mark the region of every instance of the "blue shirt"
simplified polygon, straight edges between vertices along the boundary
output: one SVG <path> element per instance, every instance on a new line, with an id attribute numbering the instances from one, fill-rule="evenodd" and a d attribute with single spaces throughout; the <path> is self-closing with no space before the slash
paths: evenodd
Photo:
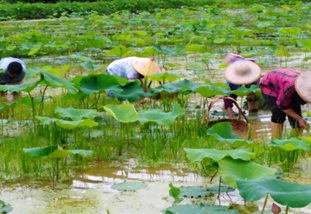
<path id="1" fill-rule="evenodd" d="M 138 79 L 140 76 L 137 72 L 132 65 L 132 61 L 137 57 L 127 57 L 125 58 L 124 58 L 116 60 L 109 64 L 106 70 L 107 73 L 121 77 L 126 78 L 131 81 Z"/>
<path id="2" fill-rule="evenodd" d="M 16 58 L 10 57 L 5 57 L 0 60 L 0 70 L 2 69 L 5 71 L 1 73 L 0 74 L 0 84 L 4 85 L 5 84 L 17 84 L 21 82 L 24 78 L 26 74 L 26 64 L 21 60 Z M 7 71 L 8 65 L 12 62 L 17 62 L 21 64 L 22 66 L 22 70 L 21 74 L 15 77 L 16 78 L 11 78 L 8 74 L 8 69 Z"/>

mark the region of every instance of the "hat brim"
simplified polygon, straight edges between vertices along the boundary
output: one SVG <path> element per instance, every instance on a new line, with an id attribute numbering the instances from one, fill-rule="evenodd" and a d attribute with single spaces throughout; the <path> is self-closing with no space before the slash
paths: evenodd
<path id="1" fill-rule="evenodd" d="M 133 68 L 140 74 L 144 76 L 151 75 L 155 73 L 158 73 L 159 69 L 159 68 L 156 62 L 151 58 L 142 58 L 136 57 L 138 58 L 133 59 L 132 64 Z"/>
<path id="2" fill-rule="evenodd" d="M 298 94 L 305 102 L 310 103 L 311 103 L 311 83 L 310 85 L 311 79 L 311 71 L 307 72 L 303 72 L 296 77 L 295 84 L 295 88 Z"/>
<path id="3" fill-rule="evenodd" d="M 226 80 L 233 84 L 240 85 L 245 85 L 253 83 L 260 79 L 261 75 L 261 69 L 256 63 L 249 61 L 245 61 L 247 60 L 243 61 L 236 62 L 228 66 L 225 71 L 225 76 Z M 240 64 L 245 64 L 249 66 L 251 71 L 245 75 L 242 75 L 234 71 L 236 67 L 242 65 Z"/>

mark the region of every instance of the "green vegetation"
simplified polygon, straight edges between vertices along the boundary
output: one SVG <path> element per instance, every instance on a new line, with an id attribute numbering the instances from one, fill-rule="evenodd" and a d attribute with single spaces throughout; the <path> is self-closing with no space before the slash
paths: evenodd
<path id="1" fill-rule="evenodd" d="M 223 56 L 229 52 L 240 53 L 247 57 L 255 56 L 261 66 L 265 69 L 272 65 L 283 67 L 297 55 L 302 55 L 301 68 L 309 61 L 311 28 L 308 21 L 311 5 L 298 2 L 288 5 L 253 4 L 247 7 L 240 3 L 231 9 L 220 7 L 216 4 L 194 7 L 175 1 L 176 7 L 171 9 L 152 6 L 152 11 L 139 12 L 146 8 L 115 8 L 105 15 L 99 12 L 71 11 L 54 11 L 52 16 L 60 18 L 36 21 L 3 21 L 0 27 L 0 55 L 20 57 L 27 60 L 27 77 L 21 85 L 0 85 L 0 91 L 22 92 L 24 97 L 8 103 L 3 96 L 0 102 L 1 134 L 0 179 L 18 179 L 22 177 L 53 179 L 54 185 L 65 177 L 70 177 L 78 170 L 95 162 L 133 158 L 145 163 L 186 163 L 213 179 L 219 174 L 219 195 L 223 180 L 229 187 L 239 189 L 246 203 L 269 195 L 287 209 L 303 207 L 310 203 L 309 187 L 276 180 L 276 173 L 294 172 L 294 165 L 311 150 L 309 136 L 294 138 L 284 133 L 283 139 L 270 142 L 264 140 L 244 139 L 232 133 L 232 128 L 229 123 L 220 123 L 208 128 L 201 122 L 209 100 L 219 95 L 227 96 L 232 93 L 225 83 L 212 81 L 213 73 L 224 69 Z M 142 89 L 138 81 L 133 82 L 104 73 L 108 63 L 115 59 L 134 55 L 154 58 L 167 72 L 146 77 L 157 84 L 149 88 L 147 93 Z M 32 18 L 40 12 L 29 8 L 41 4 L 26 4 L 18 3 L 11 6 L 22 5 L 18 14 L 11 11 L 9 17 L 6 12 L 0 13 L 4 20 Z M 179 212 L 184 209 L 208 210 L 223 213 L 238 213 L 231 207 L 202 205 L 169 207 L 167 213 Z M 301 197 L 308 198 L 298 203 L 285 196 L 289 192 L 279 191 L 287 185 L 291 185 L 291 193 L 299 195 L 301 187 L 307 190 Z M 260 96 L 259 87 L 242 87 L 232 92 L 240 96 L 253 92 Z M 177 204 L 181 199 L 179 190 L 171 185 L 170 194 Z M 125 183 L 121 189 L 131 189 L 133 183 Z M 142 97 L 151 101 L 143 105 L 138 102 Z M 194 105 L 191 100 L 194 95 L 199 99 Z M 250 189 L 255 193 L 253 198 L 248 194 Z M 135 183 L 134 189 L 145 187 Z M 113 92 L 113 97 L 107 96 L 107 92 Z M 70 5 L 63 2 L 54 5 Z M 102 1 L 95 4 L 112 3 Z M 193 78 L 183 78 L 190 74 Z M 182 71 L 178 76 L 175 70 Z M 45 6 L 49 11 L 54 8 Z M 8 207 L 2 201 L 2 207 Z M 0 11 L 5 9 L 2 4 Z M 261 192 L 261 187 L 267 191 Z M 171 6 L 173 2 L 167 1 Z"/>

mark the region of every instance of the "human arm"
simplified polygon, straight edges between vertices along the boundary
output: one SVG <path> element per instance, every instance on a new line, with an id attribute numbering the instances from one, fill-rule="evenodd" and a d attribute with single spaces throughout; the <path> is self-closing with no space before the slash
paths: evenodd
<path id="1" fill-rule="evenodd" d="M 290 117 L 291 117 L 297 121 L 300 128 L 305 128 L 307 124 L 306 120 L 305 120 L 292 109 L 290 107 L 289 109 L 283 110 L 282 111 L 287 115 Z"/>

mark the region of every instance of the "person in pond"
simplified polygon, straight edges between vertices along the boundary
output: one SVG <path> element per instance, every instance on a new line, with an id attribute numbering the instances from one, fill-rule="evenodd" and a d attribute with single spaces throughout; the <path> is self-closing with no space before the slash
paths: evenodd
<path id="1" fill-rule="evenodd" d="M 12 57 L 5 57 L 0 60 L 0 84 L 3 85 L 16 85 L 21 84 L 26 74 L 26 64 L 20 59 Z M 14 92 L 13 94 L 13 98 L 16 98 L 21 93 Z M 6 92 L 1 92 L 2 96 L 6 94 Z"/>
<path id="2" fill-rule="evenodd" d="M 225 61 L 229 66 L 226 68 L 225 73 L 226 83 L 230 88 L 231 90 L 235 90 L 244 85 L 249 88 L 252 84 L 258 84 L 261 76 L 261 68 L 256 64 L 256 60 L 251 58 L 245 58 L 236 54 L 230 53 L 226 56 Z M 247 97 L 248 107 L 249 112 L 257 112 L 259 107 L 258 97 L 252 91 Z M 233 101 L 230 99 L 224 99 L 224 107 L 227 111 L 228 117 L 234 117 L 235 115 L 233 108 Z M 231 93 L 230 97 L 236 100 L 237 95 Z"/>
<path id="3" fill-rule="evenodd" d="M 148 86 L 144 81 L 145 77 L 148 75 L 152 75 L 152 74 L 161 72 L 161 70 L 156 63 L 153 58 L 131 57 L 127 57 L 125 58 L 119 59 L 114 61 L 107 66 L 106 73 L 107 73 L 121 77 L 126 78 L 131 81 L 138 79 L 140 82 L 141 87 L 145 90 L 143 91 L 147 92 L 148 91 L 147 87 L 149 87 L 151 83 L 151 81 Z M 146 99 L 142 99 L 141 102 L 147 101 L 146 100 Z M 111 93 L 108 93 L 108 96 L 112 96 Z"/>
<path id="4" fill-rule="evenodd" d="M 280 68 L 271 71 L 264 75 L 262 79 L 259 84 L 261 90 L 267 107 L 271 110 L 272 114 L 271 119 L 271 139 L 280 139 L 282 135 L 283 128 L 286 117 L 287 116 L 290 124 L 293 129 L 293 134 L 297 134 L 301 133 L 307 124 L 306 120 L 302 118 L 301 110 L 301 106 L 307 103 L 311 103 L 311 71 L 307 72 L 302 72 L 289 68 L 284 69 Z"/>

